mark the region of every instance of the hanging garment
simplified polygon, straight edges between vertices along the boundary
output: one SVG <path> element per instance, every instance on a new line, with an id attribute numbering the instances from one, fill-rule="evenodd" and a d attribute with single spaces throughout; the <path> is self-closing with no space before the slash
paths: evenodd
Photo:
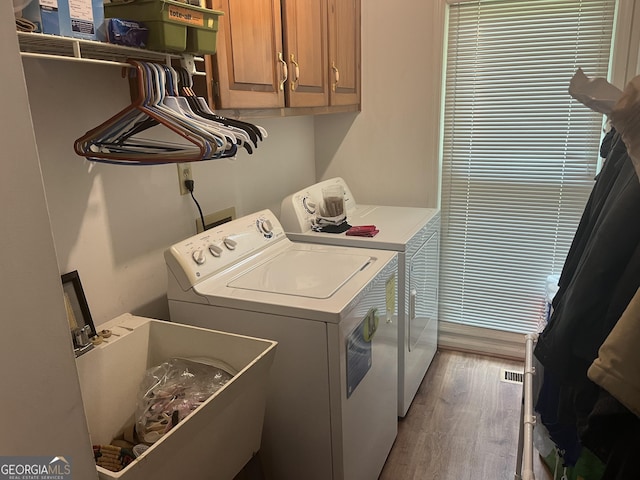
<path id="1" fill-rule="evenodd" d="M 604 114 L 609 114 L 622 96 L 623 92 L 603 78 L 589 78 L 579 67 L 572 78 L 571 78 L 568 91 L 572 97 L 592 110 Z"/>
<path id="2" fill-rule="evenodd" d="M 633 413 L 640 418 L 640 288 L 634 296 L 624 313 L 600 348 L 597 357 L 588 370 L 588 377 L 594 382 L 607 391 Z"/>
<path id="3" fill-rule="evenodd" d="M 617 321 L 640 285 L 640 279 L 635 272 L 640 270 L 638 266 L 629 263 L 636 260 L 634 254 L 640 240 L 640 184 L 633 165 L 626 152 L 616 147 L 622 141 L 618 141 L 604 165 L 621 168 L 604 199 L 594 195 L 593 213 L 582 218 L 587 224 L 580 238 L 576 240 L 576 247 L 568 261 L 568 266 L 561 276 L 559 292 L 554 299 L 554 311 L 547 326 L 539 337 L 534 353 L 540 362 L 562 382 L 578 376 L 586 376 L 586 371 L 596 357 L 598 349 Z M 626 270 L 625 283 L 620 281 Z"/>
<path id="4" fill-rule="evenodd" d="M 573 467 L 579 459 L 582 447 L 580 443 L 574 404 L 563 412 L 557 407 L 568 400 L 564 397 L 571 391 L 563 387 L 563 384 L 556 379 L 553 374 L 545 369 L 541 388 L 538 394 L 535 409 L 547 431 L 550 438 L 557 448 L 563 452 L 563 465 Z M 591 410 L 590 405 L 582 415 L 586 417 Z M 597 394 L 597 387 L 594 386 L 595 394 Z"/>
<path id="5" fill-rule="evenodd" d="M 554 443 L 563 451 L 565 464 L 572 467 L 587 448 L 606 464 L 603 479 L 623 479 L 640 478 L 633 461 L 640 453 L 640 419 L 586 375 L 589 368 L 603 380 L 615 383 L 621 373 L 615 366 L 619 363 L 604 346 L 605 341 L 616 343 L 615 335 L 610 335 L 618 326 L 624 313 L 633 310 L 632 300 L 640 287 L 640 184 L 626 141 L 630 131 L 620 118 L 610 117 L 614 129 L 603 141 L 601 152 L 608 155 L 603 170 L 598 176 L 575 235 L 559 280 L 558 291 L 553 300 L 553 312 L 545 329 L 539 336 L 534 355 L 543 367 L 543 381 L 537 397 L 535 408 Z M 599 112 L 601 106 L 612 107 L 606 102 L 590 106 L 593 99 L 586 90 L 579 100 Z M 637 363 L 630 357 L 635 382 L 637 386 Z M 638 111 L 623 110 L 635 121 Z M 586 87 L 596 86 L 594 82 L 587 82 Z M 632 395 L 636 392 L 630 391 L 618 394 Z M 603 351 L 603 359 L 597 356 Z M 617 388 L 629 386 L 617 384 Z"/>
<path id="6" fill-rule="evenodd" d="M 621 134 L 637 172 L 640 176 L 640 76 L 636 76 L 627 84 L 622 95 L 615 104 L 608 117 L 612 123 Z"/>
<path id="7" fill-rule="evenodd" d="M 640 467 L 637 460 L 640 455 L 640 419 L 626 408 L 606 391 L 602 389 L 588 420 L 588 425 L 581 435 L 582 444 L 593 452 L 606 466 L 601 480 L 627 480 L 640 478 Z"/>
<path id="8" fill-rule="evenodd" d="M 559 282 L 559 290 L 554 299 L 554 311 L 547 326 L 539 337 L 534 354 L 544 367 L 543 383 L 535 407 L 557 446 L 566 452 L 565 459 L 569 465 L 573 465 L 581 452 L 581 436 L 587 427 L 589 417 L 599 397 L 600 388 L 587 378 L 587 370 L 597 355 L 598 350 L 619 319 L 640 285 L 640 221 L 640 183 L 622 140 L 618 135 L 593 189 L 573 242 Z"/>
<path id="9" fill-rule="evenodd" d="M 562 454 L 556 447 L 550 453 L 542 458 L 549 471 L 554 473 L 553 480 L 601 480 L 605 469 L 604 463 L 595 455 L 590 450 L 583 448 L 580 457 L 574 467 L 565 467 L 566 463 Z"/>
<path id="10" fill-rule="evenodd" d="M 582 446 L 587 446 L 605 463 L 611 455 L 611 438 L 615 437 L 620 427 L 627 428 L 627 423 L 618 420 L 622 409 L 607 410 L 598 404 L 602 399 L 602 389 L 587 377 L 586 372 L 582 373 L 577 368 L 579 357 L 587 355 L 577 348 L 575 358 L 575 368 L 572 375 L 560 380 L 548 369 L 544 367 L 543 382 L 535 408 L 540 414 L 541 420 L 548 430 L 551 438 L 560 449 L 565 451 L 564 458 L 568 466 L 573 466 L 580 456 Z M 627 299 L 634 296 L 632 290 L 640 277 L 640 246 L 637 245 L 628 265 L 624 270 L 612 295 L 609 309 L 603 314 L 600 329 L 604 331 L 615 331 L 621 320 L 620 313 L 621 305 L 628 303 Z M 631 356 L 628 360 L 627 380 L 638 384 L 638 362 L 633 362 Z M 629 388 L 623 379 L 619 388 Z M 594 411 L 600 411 L 595 418 Z M 630 308 L 626 306 L 625 313 Z"/>
<path id="11" fill-rule="evenodd" d="M 594 111 L 607 115 L 609 121 L 622 136 L 627 148 L 628 153 L 640 178 L 640 76 L 636 76 L 630 80 L 622 91 L 610 83 L 604 78 L 589 78 L 579 67 L 570 82 L 569 93 L 572 97 Z"/>
<path id="12" fill-rule="evenodd" d="M 584 210 L 576 232 L 565 261 L 558 284 L 558 290 L 554 297 L 552 304 L 555 310 L 558 305 L 573 277 L 586 245 L 607 198 L 617 180 L 625 160 L 626 147 L 619 134 L 613 128 L 605 137 L 602 143 L 600 151 L 601 157 L 606 159 L 604 166 L 596 178 L 595 184 Z"/>

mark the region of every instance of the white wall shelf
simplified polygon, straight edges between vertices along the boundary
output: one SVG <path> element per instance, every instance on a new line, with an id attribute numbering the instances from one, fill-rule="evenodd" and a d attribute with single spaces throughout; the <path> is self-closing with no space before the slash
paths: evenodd
<path id="1" fill-rule="evenodd" d="M 27 57 L 74 61 L 130 67 L 126 61 L 129 57 L 141 60 L 170 63 L 172 59 L 181 59 L 181 55 L 158 52 L 141 49 L 110 44 L 102 42 L 65 37 L 45 34 L 18 32 L 18 37 L 21 55 Z"/>
<path id="2" fill-rule="evenodd" d="M 111 44 L 102 42 L 37 33 L 17 32 L 22 57 L 31 58 L 72 61 L 123 67 L 132 67 L 126 61 L 130 58 L 139 60 L 169 64 L 175 59 L 180 59 L 182 65 L 193 75 L 205 76 L 205 72 L 198 71 L 195 66 L 195 62 L 204 62 L 204 57 L 196 57 L 191 54 L 173 54 Z"/>

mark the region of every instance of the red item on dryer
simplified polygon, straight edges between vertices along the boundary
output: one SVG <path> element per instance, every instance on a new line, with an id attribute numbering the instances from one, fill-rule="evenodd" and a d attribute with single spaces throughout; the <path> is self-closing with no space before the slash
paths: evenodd
<path id="1" fill-rule="evenodd" d="M 375 225 L 364 225 L 360 226 L 353 226 L 348 230 L 347 230 L 345 234 L 350 236 L 354 236 L 373 237 L 379 232 Z"/>

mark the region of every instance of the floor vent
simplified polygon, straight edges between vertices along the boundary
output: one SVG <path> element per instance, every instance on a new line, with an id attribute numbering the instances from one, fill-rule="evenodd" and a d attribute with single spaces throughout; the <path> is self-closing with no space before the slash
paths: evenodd
<path id="1" fill-rule="evenodd" d="M 501 369 L 501 381 L 505 382 L 510 383 L 522 384 L 524 375 L 523 372 L 511 370 Z"/>

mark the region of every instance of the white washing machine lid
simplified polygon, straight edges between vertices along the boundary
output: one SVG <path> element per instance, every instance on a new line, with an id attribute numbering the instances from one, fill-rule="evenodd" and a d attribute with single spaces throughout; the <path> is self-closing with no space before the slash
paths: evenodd
<path id="1" fill-rule="evenodd" d="M 365 295 L 371 282 L 388 278 L 398 270 L 396 252 L 382 250 L 362 249 L 356 251 L 349 247 L 324 245 L 308 243 L 290 243 L 287 239 L 274 255 L 269 255 L 268 251 L 254 259 L 222 272 L 197 284 L 182 298 L 186 301 L 193 300 L 215 306 L 259 312 L 333 323 L 337 323 Z M 284 270 L 296 259 L 305 258 L 305 270 Z M 328 264 L 334 265 L 339 260 L 348 264 L 348 268 L 338 267 L 339 275 L 328 273 Z M 294 280 L 297 271 L 308 284 L 306 291 L 297 289 L 299 280 Z M 327 288 L 314 290 L 312 286 L 327 279 Z M 287 254 L 271 265 L 272 260 L 280 257 L 283 252 Z M 309 271 L 313 277 L 309 280 Z M 299 263 L 296 269 L 303 264 Z M 387 273 L 382 275 L 384 269 Z"/>
<path id="2" fill-rule="evenodd" d="M 288 249 L 266 262 L 257 266 L 229 282 L 228 287 L 240 289 L 318 299 L 328 299 L 371 261 L 371 257 L 364 255 L 359 255 L 321 251 L 304 251 L 293 249 Z"/>

